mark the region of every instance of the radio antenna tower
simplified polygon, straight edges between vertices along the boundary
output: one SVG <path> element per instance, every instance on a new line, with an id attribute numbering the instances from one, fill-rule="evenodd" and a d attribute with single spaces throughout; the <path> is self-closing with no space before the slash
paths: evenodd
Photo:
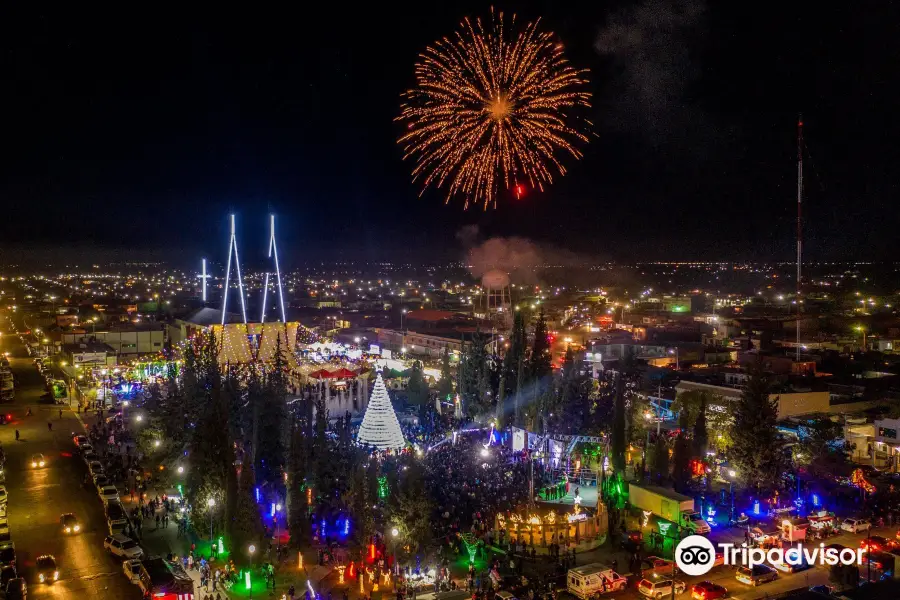
<path id="1" fill-rule="evenodd" d="M 228 257 L 226 269 L 226 276 L 223 295 L 222 314 L 221 324 L 225 325 L 228 291 L 229 288 L 232 248 L 236 267 L 236 273 L 240 296 L 243 321 L 245 325 L 247 321 L 244 294 L 239 263 L 235 226 L 235 214 L 230 214 L 231 232 L 228 253 Z"/>
<path id="2" fill-rule="evenodd" d="M 270 241 L 268 255 L 269 259 L 274 256 L 274 262 L 276 270 L 276 281 L 278 292 L 281 318 L 281 322 L 286 323 L 286 318 L 283 299 L 283 294 L 279 263 L 277 253 L 277 249 L 275 237 L 275 218 L 274 214 L 270 214 Z M 266 272 L 265 278 L 261 317 L 260 322 L 264 323 L 267 305 L 266 304 L 269 279 L 269 272 Z"/>
<path id="3" fill-rule="evenodd" d="M 797 291 L 796 295 L 797 309 L 796 332 L 796 359 L 799 363 L 801 350 L 800 339 L 800 325 L 802 281 L 801 277 L 802 255 L 802 208 L 803 186 L 803 120 L 801 114 L 798 119 L 797 142 L 797 270 L 796 281 Z"/>

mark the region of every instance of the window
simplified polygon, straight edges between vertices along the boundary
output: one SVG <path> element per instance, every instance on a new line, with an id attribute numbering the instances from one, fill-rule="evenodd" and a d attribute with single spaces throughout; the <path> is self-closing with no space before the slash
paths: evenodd
<path id="1" fill-rule="evenodd" d="M 890 428 L 879 427 L 878 431 L 878 435 L 881 437 L 889 438 L 893 439 L 897 439 L 897 430 Z"/>

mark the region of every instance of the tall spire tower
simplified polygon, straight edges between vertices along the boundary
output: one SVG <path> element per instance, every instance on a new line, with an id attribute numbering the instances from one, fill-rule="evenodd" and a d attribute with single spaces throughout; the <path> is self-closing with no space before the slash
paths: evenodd
<path id="1" fill-rule="evenodd" d="M 234 256 L 234 260 L 236 267 L 236 274 L 240 296 L 243 322 L 247 324 L 245 301 L 239 262 L 237 243 L 236 238 L 235 215 L 231 213 L 230 218 L 231 229 L 226 270 L 226 276 L 223 293 L 222 315 L 221 324 L 224 325 L 226 317 L 228 292 L 230 280 L 232 253 Z"/>
<path id="2" fill-rule="evenodd" d="M 281 322 L 287 323 L 283 298 L 283 293 L 279 262 L 277 254 L 277 247 L 275 237 L 275 218 L 274 214 L 270 214 L 270 241 L 268 254 L 269 259 L 274 257 L 274 261 L 279 304 L 280 308 Z M 263 298 L 260 323 L 264 323 L 267 306 L 266 304 L 270 272 L 266 272 L 265 277 Z"/>

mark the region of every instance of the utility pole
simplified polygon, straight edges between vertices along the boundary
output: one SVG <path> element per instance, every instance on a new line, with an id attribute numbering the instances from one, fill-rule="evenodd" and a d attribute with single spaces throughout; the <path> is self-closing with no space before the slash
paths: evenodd
<path id="1" fill-rule="evenodd" d="M 803 185 L 803 123 L 802 114 L 798 117 L 797 142 L 797 261 L 796 300 L 797 304 L 796 337 L 796 359 L 799 363 L 801 346 L 800 343 L 800 332 L 801 294 L 802 290 L 801 286 L 802 278 L 801 268 L 802 264 L 802 207 Z"/>

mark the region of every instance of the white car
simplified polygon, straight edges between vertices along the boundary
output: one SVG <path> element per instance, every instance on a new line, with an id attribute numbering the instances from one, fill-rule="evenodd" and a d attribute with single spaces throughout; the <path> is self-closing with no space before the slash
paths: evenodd
<path id="1" fill-rule="evenodd" d="M 123 571 L 131 583 L 136 584 L 140 583 L 141 561 L 137 559 L 130 559 L 123 562 Z"/>
<path id="2" fill-rule="evenodd" d="M 104 539 L 104 548 L 114 555 L 124 558 L 131 559 L 135 559 L 143 557 L 143 551 L 136 541 L 122 534 L 116 534 L 108 536 Z"/>
<path id="3" fill-rule="evenodd" d="M 45 457 L 39 453 L 32 455 L 31 460 L 31 468 L 43 468 L 46 464 Z"/>
<path id="4" fill-rule="evenodd" d="M 105 501 L 114 500 L 119 500 L 119 496 L 117 488 L 113 485 L 106 485 L 101 488 L 98 491 L 100 498 Z"/>
<path id="5" fill-rule="evenodd" d="M 102 464 L 98 461 L 92 461 L 88 463 L 88 469 L 92 476 L 95 476 L 103 473 L 103 469 Z"/>
<path id="6" fill-rule="evenodd" d="M 872 526 L 870 521 L 866 519 L 845 519 L 841 525 L 841 530 L 854 533 L 870 530 Z"/>

